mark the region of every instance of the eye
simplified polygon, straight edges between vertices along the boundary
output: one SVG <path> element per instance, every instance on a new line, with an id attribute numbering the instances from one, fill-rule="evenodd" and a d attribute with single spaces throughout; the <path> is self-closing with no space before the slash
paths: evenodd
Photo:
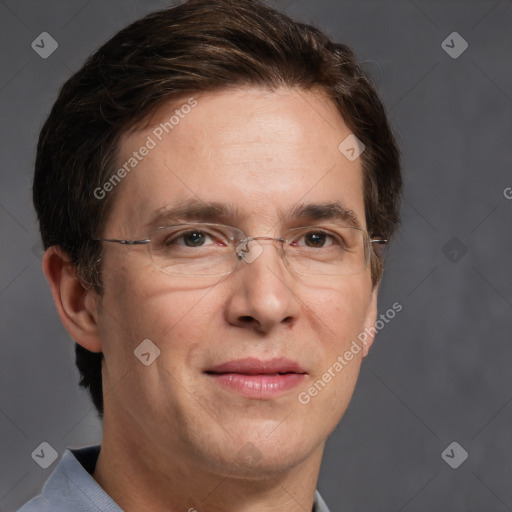
<path id="1" fill-rule="evenodd" d="M 164 228 L 155 234 L 154 241 L 156 247 L 160 247 L 167 250 L 185 248 L 199 248 L 221 246 L 225 246 L 230 244 L 228 235 L 219 231 L 211 230 L 207 230 L 201 227 L 194 227 L 187 229 L 177 229 L 173 226 L 168 228 Z"/>
<path id="2" fill-rule="evenodd" d="M 174 245 L 180 245 L 188 247 L 201 247 L 207 245 L 220 245 L 224 243 L 219 236 L 208 232 L 207 231 L 194 229 L 169 236 L 165 242 L 165 246 Z"/>
<path id="3" fill-rule="evenodd" d="M 338 244 L 334 236 L 324 231 L 319 230 L 317 231 L 310 231 L 299 234 L 292 244 L 294 246 L 314 248 L 322 248 L 329 247 L 333 245 Z"/>
<path id="4" fill-rule="evenodd" d="M 179 240 L 183 242 L 183 244 L 189 247 L 196 247 L 204 245 L 210 236 L 204 232 L 198 231 L 194 231 L 190 231 L 183 234 L 176 238 L 175 240 Z"/>

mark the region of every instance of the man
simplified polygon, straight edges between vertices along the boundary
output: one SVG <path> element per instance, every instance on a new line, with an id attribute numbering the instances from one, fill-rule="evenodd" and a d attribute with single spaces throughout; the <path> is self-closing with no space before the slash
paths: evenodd
<path id="1" fill-rule="evenodd" d="M 21 511 L 238 511 L 328 511 L 316 488 L 325 441 L 343 416 L 353 391 L 362 359 L 374 341 L 378 287 L 382 274 L 382 247 L 397 225 L 401 180 L 398 151 L 380 100 L 347 46 L 333 43 L 315 28 L 294 22 L 261 3 L 248 0 L 197 0 L 151 15 L 123 30 L 107 43 L 65 84 L 40 135 L 34 182 L 34 199 L 46 251 L 42 265 L 63 323 L 76 343 L 78 369 L 104 424 L 102 445 L 66 452 L 40 494 Z"/>

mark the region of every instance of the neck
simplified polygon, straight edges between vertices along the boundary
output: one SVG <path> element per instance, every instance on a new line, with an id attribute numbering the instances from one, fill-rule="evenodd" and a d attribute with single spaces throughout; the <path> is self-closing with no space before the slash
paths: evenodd
<path id="1" fill-rule="evenodd" d="M 180 511 L 197 512 L 254 512 L 259 511 L 302 512 L 312 510 L 313 502 L 323 449 L 323 443 L 300 463 L 285 470 L 276 471 L 269 469 L 242 474 L 236 469 L 210 467 L 197 455 L 184 452 L 179 443 L 169 452 L 152 443 L 139 432 L 128 432 L 117 425 L 113 429 L 105 416 L 103 439 L 100 454 L 93 477 L 111 498 L 126 512 L 176 512 Z"/>

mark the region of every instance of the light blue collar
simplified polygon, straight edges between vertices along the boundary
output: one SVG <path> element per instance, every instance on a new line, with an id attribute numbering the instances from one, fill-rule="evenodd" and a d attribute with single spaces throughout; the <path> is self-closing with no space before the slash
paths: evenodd
<path id="1" fill-rule="evenodd" d="M 92 510 L 104 512 L 124 512 L 99 485 L 91 475 L 94 469 L 100 450 L 100 445 L 73 450 L 67 449 L 52 473 L 44 485 L 41 494 L 37 496 L 24 505 L 18 512 L 70 512 L 88 512 Z M 313 512 L 330 512 L 317 490 L 314 496 Z"/>

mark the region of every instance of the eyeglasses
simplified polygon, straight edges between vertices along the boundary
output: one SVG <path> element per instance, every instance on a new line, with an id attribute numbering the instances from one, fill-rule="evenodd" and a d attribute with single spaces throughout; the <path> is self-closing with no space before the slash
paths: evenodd
<path id="1" fill-rule="evenodd" d="M 129 245 L 147 245 L 152 262 L 165 273 L 176 276 L 199 277 L 212 277 L 230 274 L 241 262 L 252 263 L 264 250 L 258 242 L 279 242 L 282 249 L 282 256 L 286 266 L 292 271 L 304 275 L 342 276 L 358 274 L 364 272 L 370 260 L 371 243 L 386 244 L 388 240 L 370 238 L 366 231 L 358 228 L 332 225 L 326 226 L 310 226 L 295 228 L 286 231 L 281 238 L 263 237 L 247 237 L 243 231 L 230 226 L 207 223 L 192 223 L 158 227 L 151 232 L 147 239 L 135 240 L 107 239 L 94 239 L 99 241 Z"/>

